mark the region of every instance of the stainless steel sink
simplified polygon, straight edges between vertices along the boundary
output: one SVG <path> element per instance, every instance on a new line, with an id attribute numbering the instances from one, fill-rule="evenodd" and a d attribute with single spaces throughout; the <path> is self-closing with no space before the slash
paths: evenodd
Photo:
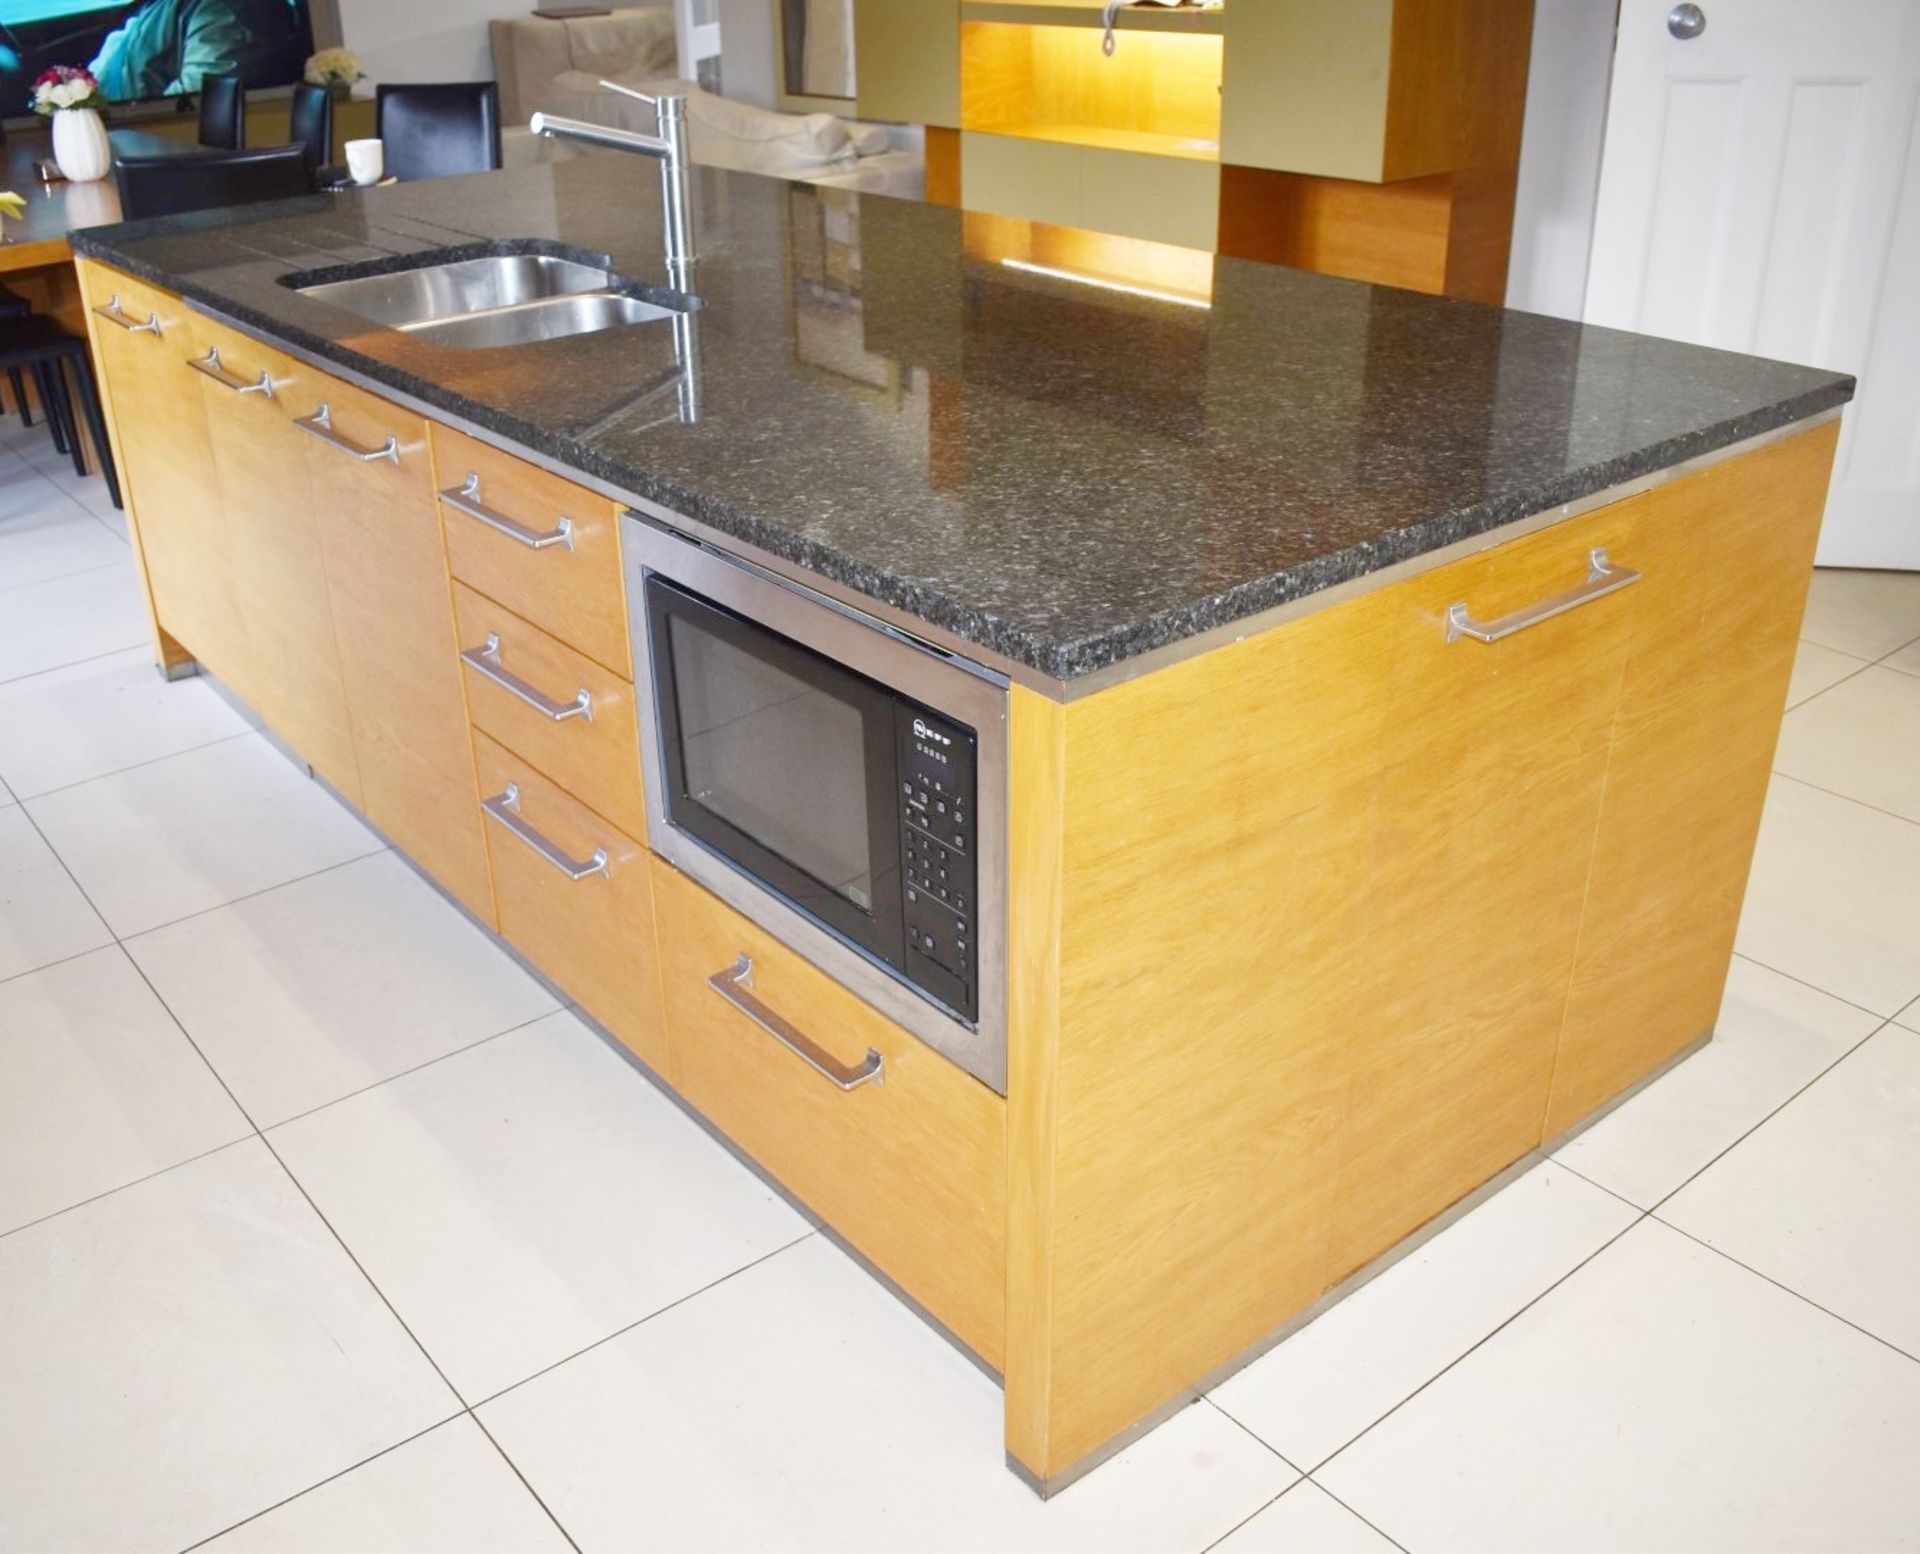
<path id="1" fill-rule="evenodd" d="M 554 297 L 403 327 L 408 333 L 451 347 L 473 348 L 517 345 L 593 332 L 626 325 L 672 319 L 677 310 L 618 293 L 590 292 Z"/>
<path id="2" fill-rule="evenodd" d="M 481 348 L 518 345 L 668 319 L 697 305 L 693 298 L 671 293 L 673 306 L 650 302 L 616 289 L 625 283 L 605 269 L 562 258 L 533 254 L 502 254 L 293 288 L 379 324 L 454 348 Z"/>

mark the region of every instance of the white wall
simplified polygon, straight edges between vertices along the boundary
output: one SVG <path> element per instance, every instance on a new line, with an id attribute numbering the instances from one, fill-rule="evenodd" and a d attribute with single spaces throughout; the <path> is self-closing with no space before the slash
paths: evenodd
<path id="1" fill-rule="evenodd" d="M 1535 0 L 1534 30 L 1507 296 L 1508 306 L 1570 318 L 1581 316 L 1591 242 L 1618 0 Z"/>
<path id="2" fill-rule="evenodd" d="M 366 73 L 377 82 L 491 80 L 494 74 L 487 30 L 488 20 L 526 15 L 534 9 L 532 0 L 336 0 L 344 44 L 358 55 Z"/>

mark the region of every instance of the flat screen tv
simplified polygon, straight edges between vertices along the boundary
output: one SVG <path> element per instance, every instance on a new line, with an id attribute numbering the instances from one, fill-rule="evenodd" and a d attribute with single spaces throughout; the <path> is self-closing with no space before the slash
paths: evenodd
<path id="1" fill-rule="evenodd" d="M 0 118 L 29 113 L 32 81 L 51 65 L 89 66 L 110 101 L 131 102 L 197 93 L 203 75 L 238 71 L 249 88 L 280 86 L 299 80 L 313 43 L 307 0 L 0 0 Z"/>

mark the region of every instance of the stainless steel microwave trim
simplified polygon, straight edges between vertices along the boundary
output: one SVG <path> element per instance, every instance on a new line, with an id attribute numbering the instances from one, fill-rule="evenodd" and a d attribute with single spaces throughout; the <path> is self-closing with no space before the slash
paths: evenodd
<path id="1" fill-rule="evenodd" d="M 1839 419 L 1845 407 L 1834 406 L 1482 532 L 1462 540 L 1143 653 L 1066 682 L 869 596 L 646 498 L 366 372 L 279 337 L 198 299 L 184 298 L 186 308 L 277 349 L 288 356 L 417 413 L 711 544 L 715 549 L 747 560 L 824 598 L 840 600 L 874 619 L 889 622 L 1057 702 L 1068 703 L 1493 547 L 1536 532 Z"/>
<path id="2" fill-rule="evenodd" d="M 646 782 L 648 841 L 655 854 L 702 885 L 913 1035 L 1001 1094 L 1006 1089 L 1006 861 L 1009 790 L 1007 681 L 1004 677 L 882 620 L 703 542 L 679 528 L 631 510 L 621 520 L 641 752 Z M 658 574 L 975 730 L 979 1019 L 971 1024 L 915 990 L 847 941 L 790 905 L 741 868 L 668 822 L 665 763 L 644 588 L 648 574 Z"/>

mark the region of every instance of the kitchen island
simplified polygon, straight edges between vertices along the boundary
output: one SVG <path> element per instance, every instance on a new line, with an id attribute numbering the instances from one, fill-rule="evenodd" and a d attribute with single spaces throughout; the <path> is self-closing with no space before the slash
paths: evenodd
<path id="1" fill-rule="evenodd" d="M 665 323 L 476 350 L 385 326 L 299 289 L 443 260 L 511 254 L 597 263 L 665 302 L 651 169 L 597 155 L 557 165 L 90 232 L 75 239 L 163 668 L 206 667 L 432 878 L 1006 1383 L 1008 1462 L 1049 1492 L 1373 1268 L 1396 1246 L 1711 1034 L 1731 951 L 1848 380 L 1839 375 L 1267 267 L 740 175 L 701 173 L 697 307 Z M 770 583 L 961 666 L 994 694 L 980 733 L 980 1009 L 971 1046 L 949 1050 L 739 894 L 695 880 L 663 848 L 645 621 L 627 607 L 640 519 Z"/>

